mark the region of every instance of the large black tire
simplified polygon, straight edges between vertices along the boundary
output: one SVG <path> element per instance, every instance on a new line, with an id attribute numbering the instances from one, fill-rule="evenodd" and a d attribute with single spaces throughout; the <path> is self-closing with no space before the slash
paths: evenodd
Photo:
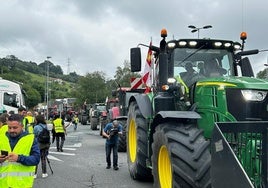
<path id="1" fill-rule="evenodd" d="M 102 119 L 101 117 L 100 124 L 100 129 L 99 127 L 100 136 L 102 136 L 102 134 L 103 130 L 108 122 L 108 120 L 106 119 Z M 105 138 L 104 135 L 103 138 Z"/>
<path id="2" fill-rule="evenodd" d="M 91 117 L 90 121 L 91 129 L 93 130 L 97 130 L 98 120 L 99 119 L 95 117 Z"/>
<path id="3" fill-rule="evenodd" d="M 82 125 L 86 125 L 87 123 L 87 119 L 89 118 L 85 115 L 82 115 L 81 118 L 81 123 Z"/>
<path id="4" fill-rule="evenodd" d="M 126 131 L 127 139 L 127 156 L 128 166 L 130 174 L 133 179 L 144 180 L 152 180 L 152 174 L 150 169 L 146 167 L 147 151 L 147 135 L 148 127 L 145 119 L 142 115 L 138 106 L 136 102 L 135 101 L 130 104 L 128 113 L 127 128 L 127 133 Z"/>
<path id="5" fill-rule="evenodd" d="M 126 144 L 126 134 L 127 120 L 125 119 L 122 119 L 118 120 L 119 122 L 122 126 L 123 131 L 122 134 L 119 135 L 119 141 L 118 148 L 118 152 L 126 152 L 127 147 Z"/>
<path id="6" fill-rule="evenodd" d="M 158 125 L 153 136 L 154 141 L 152 145 L 152 149 L 153 153 L 152 158 L 152 162 L 154 181 L 154 187 L 177 188 L 177 187 L 190 188 L 206 188 L 211 187 L 210 171 L 211 159 L 211 155 L 209 149 L 210 143 L 204 139 L 202 131 L 193 125 L 185 125 L 180 123 L 174 122 L 169 122 Z"/>

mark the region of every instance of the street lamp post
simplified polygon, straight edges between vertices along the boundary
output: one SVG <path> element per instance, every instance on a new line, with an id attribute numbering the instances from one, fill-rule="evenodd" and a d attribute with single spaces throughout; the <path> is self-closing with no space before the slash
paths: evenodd
<path id="1" fill-rule="evenodd" d="M 47 107 L 46 120 L 48 120 L 48 119 L 49 107 L 48 109 L 49 105 L 49 59 L 52 57 L 48 56 L 47 57 L 47 70 L 46 85 L 46 97 Z"/>
<path id="2" fill-rule="evenodd" d="M 202 27 L 198 27 L 191 25 L 189 25 L 188 28 L 192 29 L 191 32 L 193 33 L 198 32 L 198 39 L 199 37 L 199 33 L 201 29 L 208 29 L 213 27 L 211 25 L 207 25 Z"/>

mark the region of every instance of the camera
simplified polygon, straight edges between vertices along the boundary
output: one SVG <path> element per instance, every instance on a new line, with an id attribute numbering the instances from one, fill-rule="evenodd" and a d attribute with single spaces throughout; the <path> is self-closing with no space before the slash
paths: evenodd
<path id="1" fill-rule="evenodd" d="M 109 132 L 110 137 L 111 136 L 115 136 L 114 135 L 118 134 L 118 128 L 112 128 Z"/>

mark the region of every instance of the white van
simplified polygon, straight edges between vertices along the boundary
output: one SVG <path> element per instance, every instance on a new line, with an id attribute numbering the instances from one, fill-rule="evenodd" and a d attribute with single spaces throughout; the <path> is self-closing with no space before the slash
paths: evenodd
<path id="1" fill-rule="evenodd" d="M 18 113 L 18 108 L 21 106 L 25 107 L 25 105 L 24 94 L 23 94 L 21 86 L 17 83 L 7 80 L 0 78 L 0 113 L 3 113 L 4 110 L 8 111 L 6 112 L 13 111 L 16 113 Z"/>

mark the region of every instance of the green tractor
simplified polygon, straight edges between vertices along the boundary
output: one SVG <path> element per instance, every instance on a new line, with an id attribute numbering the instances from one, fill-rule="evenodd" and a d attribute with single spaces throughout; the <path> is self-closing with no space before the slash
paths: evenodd
<path id="1" fill-rule="evenodd" d="M 92 108 L 89 113 L 90 113 L 90 125 L 92 130 L 97 130 L 99 124 L 100 126 L 101 127 L 106 124 L 107 124 L 107 114 L 106 107 L 105 103 L 94 103 L 92 106 Z M 102 124 L 104 125 L 101 125 Z"/>
<path id="2" fill-rule="evenodd" d="M 152 46 L 147 46 L 154 54 L 155 59 L 154 66 L 153 84 L 149 93 L 145 93 L 133 95 L 129 100 L 127 127 L 127 148 L 128 166 L 131 178 L 141 180 L 154 180 L 154 186 L 163 188 L 192 187 L 225 187 L 212 183 L 219 182 L 213 180 L 211 168 L 212 150 L 212 141 L 214 126 L 221 122 L 255 122 L 254 126 L 268 120 L 268 82 L 255 78 L 248 57 L 242 57 L 248 55 L 257 54 L 259 50 L 243 51 L 246 36 L 241 34 L 242 44 L 227 40 L 205 39 L 185 39 L 166 41 L 167 32 L 164 28 L 161 33 L 160 47 Z M 261 166 L 260 150 L 265 148 L 260 147 L 259 134 L 253 136 L 248 134 L 242 135 L 238 132 L 232 135 L 234 148 L 240 151 L 237 156 L 243 166 L 248 166 L 249 160 Z M 137 72 L 141 70 L 141 49 L 137 47 L 131 49 L 131 72 Z M 249 178 L 244 178 L 252 180 L 249 184 L 253 184 L 257 187 L 256 182 L 263 184 L 262 180 L 255 181 L 262 178 L 263 174 L 259 172 L 261 168 L 253 167 L 247 171 Z M 257 152 L 254 156 L 249 156 L 248 150 Z M 236 144 L 246 139 L 246 144 Z M 257 178 L 256 174 L 261 174 Z"/>

